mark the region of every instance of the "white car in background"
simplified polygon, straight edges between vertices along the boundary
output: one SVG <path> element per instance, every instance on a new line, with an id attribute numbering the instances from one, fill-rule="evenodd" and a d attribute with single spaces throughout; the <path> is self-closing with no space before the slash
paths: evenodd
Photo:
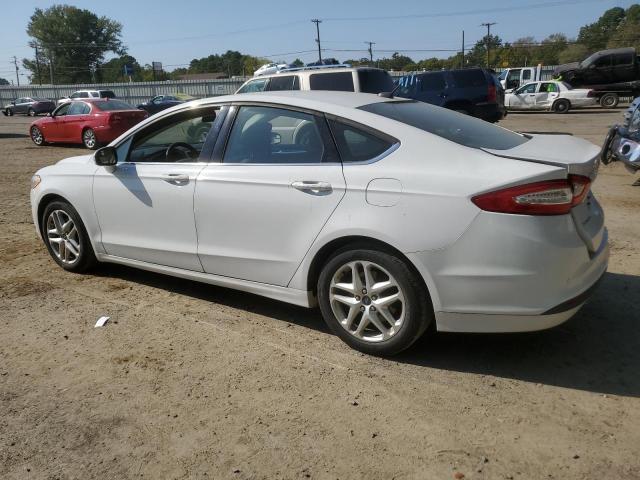
<path id="1" fill-rule="evenodd" d="M 588 107 L 598 105 L 598 99 L 592 90 L 586 89 L 574 89 L 569 85 L 560 81 L 540 81 L 528 83 L 514 90 L 506 90 L 504 103 L 507 110 L 542 110 L 551 111 L 557 113 L 566 113 L 572 108 Z"/>
<path id="2" fill-rule="evenodd" d="M 409 347 L 432 325 L 436 330 L 464 332 L 509 332 L 545 329 L 566 321 L 578 311 L 606 270 L 609 250 L 602 209 L 589 188 L 597 173 L 600 149 L 587 141 L 568 135 L 523 135 L 456 112 L 417 101 L 350 92 L 309 91 L 305 92 L 271 92 L 214 97 L 181 104 L 148 118 L 94 154 L 72 157 L 41 169 L 32 178 L 31 201 L 34 224 L 54 261 L 67 271 L 82 272 L 100 262 L 111 262 L 249 292 L 307 307 L 319 306 L 326 322 L 347 344 L 366 353 L 390 355 Z M 193 134 L 193 123 L 210 128 L 207 136 Z"/>
<path id="3" fill-rule="evenodd" d="M 114 92 L 110 90 L 80 90 L 72 93 L 71 95 L 63 97 L 57 101 L 57 105 L 59 106 L 63 104 L 68 103 L 74 100 L 78 100 L 96 98 L 105 98 L 109 99 L 116 98 L 116 96 Z"/>

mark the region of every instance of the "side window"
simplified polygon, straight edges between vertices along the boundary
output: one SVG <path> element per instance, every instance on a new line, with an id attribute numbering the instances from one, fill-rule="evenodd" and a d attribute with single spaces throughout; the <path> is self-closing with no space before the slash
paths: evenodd
<path id="1" fill-rule="evenodd" d="M 194 162 L 198 161 L 207 136 L 213 125 L 220 107 L 210 107 L 191 111 L 178 112 L 163 120 L 155 123 L 135 135 L 127 158 L 127 162 Z"/>
<path id="2" fill-rule="evenodd" d="M 160 96 L 157 96 L 152 99 L 151 103 L 156 104 L 158 104 L 162 102 L 164 98 L 161 94 Z"/>
<path id="3" fill-rule="evenodd" d="M 250 81 L 240 88 L 237 93 L 249 93 L 265 91 L 264 90 L 267 83 L 268 79 L 264 78 Z"/>
<path id="4" fill-rule="evenodd" d="M 532 83 L 525 85 L 519 89 L 517 91 L 518 94 L 528 94 L 535 93 L 536 91 L 537 84 L 535 83 Z"/>
<path id="5" fill-rule="evenodd" d="M 267 89 L 269 91 L 278 91 L 299 90 L 299 80 L 297 75 L 288 75 L 286 76 L 277 76 L 271 77 Z"/>
<path id="6" fill-rule="evenodd" d="M 542 83 L 539 90 L 539 93 L 553 93 L 558 92 L 558 88 L 556 84 L 554 83 Z"/>
<path id="7" fill-rule="evenodd" d="M 522 79 L 523 81 L 527 81 L 531 80 L 531 70 L 526 69 L 522 71 Z"/>
<path id="8" fill-rule="evenodd" d="M 84 104 L 81 102 L 72 102 L 68 110 L 67 115 L 79 115 L 83 113 L 83 108 Z"/>
<path id="9" fill-rule="evenodd" d="M 95 91 L 91 91 L 93 92 L 90 92 L 90 96 L 94 98 L 100 98 L 100 93 Z"/>
<path id="10" fill-rule="evenodd" d="M 54 111 L 55 116 L 65 116 L 67 113 L 71 105 L 71 103 L 66 103 Z"/>
<path id="11" fill-rule="evenodd" d="M 616 66 L 630 65 L 633 64 L 633 54 L 631 53 L 620 53 L 622 54 L 617 54 L 613 55 L 613 65 Z"/>
<path id="12" fill-rule="evenodd" d="M 426 74 L 421 77 L 421 91 L 440 91 L 446 88 L 445 76 L 441 73 L 429 73 L 431 74 Z"/>
<path id="13" fill-rule="evenodd" d="M 91 112 L 91 108 L 89 104 L 83 103 L 82 105 L 82 109 L 81 114 L 88 114 Z"/>
<path id="14" fill-rule="evenodd" d="M 330 120 L 330 125 L 343 163 L 349 163 L 367 161 L 371 160 L 385 152 L 394 145 L 397 141 L 381 133 L 375 134 L 373 132 L 334 120 Z"/>
<path id="15" fill-rule="evenodd" d="M 80 98 L 89 98 L 89 93 L 87 92 L 80 92 L 79 97 Z"/>
<path id="16" fill-rule="evenodd" d="M 610 55 L 606 55 L 597 59 L 594 63 L 595 67 L 598 68 L 607 68 L 611 66 L 612 56 Z"/>
<path id="17" fill-rule="evenodd" d="M 278 108 L 257 106 L 241 106 L 237 114 L 228 141 L 223 160 L 224 163 L 277 164 L 315 164 L 339 161 L 331 142 L 325 119 L 308 113 Z"/>
<path id="18" fill-rule="evenodd" d="M 69 98 L 73 99 L 78 98 L 81 96 L 80 92 L 76 92 L 72 94 Z"/>
<path id="19" fill-rule="evenodd" d="M 469 69 L 467 70 L 463 70 L 451 71 L 451 76 L 452 76 L 455 87 L 462 88 L 485 86 L 487 85 L 487 81 L 485 75 L 483 71 L 478 69 Z"/>
<path id="20" fill-rule="evenodd" d="M 310 74 L 310 90 L 345 91 L 354 92 L 353 76 L 351 71 L 346 72 L 324 73 Z"/>

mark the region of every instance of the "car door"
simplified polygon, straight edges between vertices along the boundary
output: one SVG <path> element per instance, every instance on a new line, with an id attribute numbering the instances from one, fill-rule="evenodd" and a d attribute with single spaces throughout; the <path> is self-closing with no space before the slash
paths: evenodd
<path id="1" fill-rule="evenodd" d="M 614 82 L 626 82 L 636 80 L 636 70 L 634 60 L 634 52 L 628 52 L 618 53 L 613 55 L 613 76 Z"/>
<path id="2" fill-rule="evenodd" d="M 17 113 L 26 113 L 28 106 L 27 99 L 25 98 L 18 98 L 15 105 L 14 112 Z"/>
<path id="3" fill-rule="evenodd" d="M 538 87 L 535 98 L 535 109 L 550 109 L 552 104 L 559 96 L 559 89 L 556 83 L 552 82 L 541 82 Z"/>
<path id="4" fill-rule="evenodd" d="M 82 142 L 82 127 L 87 118 L 87 113 L 89 113 L 90 109 L 89 105 L 83 102 L 75 101 L 70 104 L 66 115 L 59 120 L 61 121 L 59 134 L 61 141 L 76 143 Z"/>
<path id="5" fill-rule="evenodd" d="M 215 141 L 216 122 L 221 122 L 224 115 L 218 106 L 197 108 L 184 109 L 156 121 L 135 132 L 117 146 L 118 163 L 116 167 L 98 167 L 94 177 L 93 194 L 95 209 L 101 231 L 102 244 L 107 254 L 118 257 L 194 271 L 203 271 L 197 255 L 197 241 L 194 217 L 194 194 L 197 177 L 210 157 L 211 151 L 210 144 Z M 204 128 L 209 128 L 209 135 L 202 142 L 201 133 Z"/>
<path id="6" fill-rule="evenodd" d="M 41 123 L 41 129 L 45 139 L 49 141 L 64 141 L 62 138 L 62 126 L 67 112 L 71 105 L 71 103 L 64 103 L 53 111 L 50 118 L 47 119 L 48 121 Z"/>
<path id="7" fill-rule="evenodd" d="M 204 269 L 208 273 L 281 286 L 286 286 L 316 237 L 344 195 L 345 183 L 341 165 L 324 117 L 316 113 L 281 107 L 242 105 L 234 108 L 225 128 L 230 133 L 224 149 L 226 135 L 220 138 L 216 147 L 215 162 L 206 166 L 198 178 L 195 197 L 195 215 L 198 234 L 198 253 Z"/>
<path id="8" fill-rule="evenodd" d="M 515 92 L 513 100 L 514 101 L 513 106 L 519 109 L 535 109 L 535 100 L 538 83 L 530 83 L 521 87 Z"/>

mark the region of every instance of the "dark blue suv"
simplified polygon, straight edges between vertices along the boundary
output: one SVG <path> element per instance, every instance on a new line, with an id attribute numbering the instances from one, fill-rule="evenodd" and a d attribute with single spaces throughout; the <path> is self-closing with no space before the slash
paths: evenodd
<path id="1" fill-rule="evenodd" d="M 495 75 L 489 70 L 481 68 L 468 68 L 470 69 L 446 70 L 417 73 L 403 76 L 397 80 L 398 87 L 395 96 L 413 99 L 454 110 L 495 123 L 506 116 L 506 110 L 504 106 L 504 91 Z"/>

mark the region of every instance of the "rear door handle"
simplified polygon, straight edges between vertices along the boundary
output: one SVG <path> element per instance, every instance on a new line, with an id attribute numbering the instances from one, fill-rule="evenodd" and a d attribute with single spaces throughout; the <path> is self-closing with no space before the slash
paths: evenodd
<path id="1" fill-rule="evenodd" d="M 317 181 L 296 181 L 291 184 L 292 187 L 305 193 L 316 195 L 325 194 L 332 192 L 332 188 L 331 184 L 327 182 Z"/>
<path id="2" fill-rule="evenodd" d="M 189 182 L 189 175 L 185 174 L 173 173 L 169 173 L 171 174 L 165 174 L 161 175 L 161 178 L 165 181 L 169 183 L 176 184 L 184 184 Z"/>

